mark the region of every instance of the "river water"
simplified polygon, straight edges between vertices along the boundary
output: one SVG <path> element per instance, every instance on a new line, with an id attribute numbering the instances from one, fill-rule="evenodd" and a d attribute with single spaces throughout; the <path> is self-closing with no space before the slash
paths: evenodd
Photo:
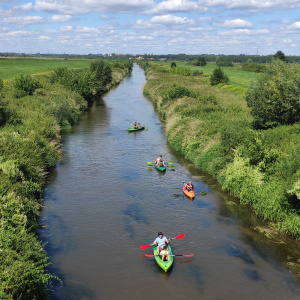
<path id="1" fill-rule="evenodd" d="M 168 146 L 162 125 L 150 101 L 144 98 L 142 90 L 145 80 L 144 72 L 135 64 L 132 74 L 126 77 L 121 84 L 96 102 L 83 118 L 63 139 L 63 160 L 57 164 L 45 189 L 45 204 L 41 221 L 48 227 L 39 231 L 52 264 L 48 269 L 63 280 L 62 287 L 55 282 L 49 294 L 51 299 L 69 299 L 73 300 L 96 299 L 116 299 L 145 300 L 157 298 L 226 300 L 251 299 L 300 299 L 300 279 L 285 266 L 287 260 L 296 261 L 299 257 L 299 243 L 284 236 L 280 243 L 255 231 L 253 227 L 265 225 L 245 207 L 240 207 L 235 199 L 223 193 L 215 180 L 208 175 L 197 170 L 180 156 L 172 151 Z M 156 237 L 159 230 L 170 238 L 185 232 L 185 238 L 171 241 L 173 254 L 194 254 L 193 258 L 175 257 L 173 267 L 169 273 L 162 271 L 152 258 L 145 257 L 144 253 L 151 253 L 151 247 L 142 251 L 139 245 L 150 244 Z M 174 168 L 169 167 L 164 174 L 151 167 L 147 167 L 147 162 L 153 161 L 161 153 L 165 162 L 173 162 Z M 182 182 L 192 179 L 196 190 L 196 197 L 192 202 L 182 195 Z M 143 123 L 149 129 L 131 134 L 126 131 L 134 121 Z"/>

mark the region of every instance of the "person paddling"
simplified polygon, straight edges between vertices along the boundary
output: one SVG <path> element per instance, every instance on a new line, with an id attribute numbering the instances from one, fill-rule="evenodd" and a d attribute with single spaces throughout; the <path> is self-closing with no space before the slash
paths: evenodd
<path id="1" fill-rule="evenodd" d="M 189 181 L 188 184 L 184 182 L 183 181 L 184 186 L 183 189 L 185 189 L 189 191 L 191 191 L 195 188 L 194 187 L 192 183 L 192 181 Z"/>
<path id="2" fill-rule="evenodd" d="M 165 167 L 166 166 L 162 158 L 162 155 L 159 155 L 154 162 L 154 164 L 160 167 Z"/>
<path id="3" fill-rule="evenodd" d="M 157 246 L 157 254 L 158 252 L 159 256 L 161 251 L 164 247 L 165 246 L 170 243 L 170 239 L 168 239 L 168 238 L 164 236 L 162 232 L 158 232 L 158 236 L 154 241 L 152 244 Z"/>

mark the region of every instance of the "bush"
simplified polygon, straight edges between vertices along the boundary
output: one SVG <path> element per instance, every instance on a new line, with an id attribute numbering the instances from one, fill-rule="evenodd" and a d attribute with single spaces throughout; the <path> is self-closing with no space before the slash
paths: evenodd
<path id="1" fill-rule="evenodd" d="M 23 91 L 18 95 L 32 95 L 33 93 L 36 89 L 41 87 L 41 84 L 36 80 L 29 75 L 24 76 L 24 75 L 21 74 L 15 78 L 14 83 L 14 87 L 15 87 L 17 91 Z"/>
<path id="2" fill-rule="evenodd" d="M 242 63 L 242 70 L 250 72 L 262 73 L 263 72 L 266 70 L 266 66 L 260 63 L 250 62 L 246 62 L 248 63 Z"/>
<path id="3" fill-rule="evenodd" d="M 172 68 L 171 71 L 173 74 L 176 74 L 184 76 L 191 76 L 192 74 L 192 72 L 190 68 L 184 67 L 175 67 L 177 68 Z"/>
<path id="4" fill-rule="evenodd" d="M 292 124 L 300 121 L 300 79 L 299 74 L 300 70 L 300 66 L 296 64 L 290 65 L 280 60 L 273 60 L 267 68 L 266 72 L 255 82 L 253 82 L 246 92 L 246 100 L 248 105 L 251 109 L 251 113 L 254 119 L 254 126 L 257 128 L 266 128 L 276 126 L 282 124 Z"/>
<path id="5" fill-rule="evenodd" d="M 219 67 L 215 69 L 210 77 L 211 86 L 212 85 L 217 85 L 221 83 L 222 84 L 228 84 L 229 80 L 228 76 L 224 73 L 220 67 Z"/>
<path id="6" fill-rule="evenodd" d="M 195 91 L 192 90 L 187 88 L 187 87 L 179 85 L 176 86 L 168 90 L 165 94 L 164 99 L 168 100 L 171 99 L 173 100 L 176 99 L 182 98 L 186 96 L 187 97 L 196 97 L 196 95 Z"/>

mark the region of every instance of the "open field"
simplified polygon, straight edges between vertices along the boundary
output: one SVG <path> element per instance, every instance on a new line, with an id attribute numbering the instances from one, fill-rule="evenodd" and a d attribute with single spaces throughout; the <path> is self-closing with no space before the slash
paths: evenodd
<path id="1" fill-rule="evenodd" d="M 241 64 L 234 64 L 234 67 L 222 67 L 223 70 L 230 80 L 228 85 L 232 85 L 246 89 L 248 88 L 251 82 L 252 81 L 256 79 L 259 75 L 258 73 L 250 72 L 241 70 L 240 65 Z M 216 64 L 214 63 L 207 63 L 206 67 L 201 67 L 188 64 L 187 62 L 183 62 L 175 61 L 177 67 L 185 67 L 189 68 L 193 71 L 199 71 L 204 73 L 205 74 L 211 75 L 213 72 L 215 68 L 217 68 Z M 167 61 L 169 62 L 159 62 L 159 64 L 164 65 L 171 66 L 171 61 Z"/>
<path id="2" fill-rule="evenodd" d="M 0 58 L 0 78 L 4 80 L 9 80 L 15 77 L 20 74 L 27 75 L 31 75 L 39 73 L 46 73 L 51 72 L 55 69 L 62 67 L 77 69 L 88 67 L 91 62 L 91 59 L 56 59 L 50 58 L 52 59 L 42 58 Z"/>

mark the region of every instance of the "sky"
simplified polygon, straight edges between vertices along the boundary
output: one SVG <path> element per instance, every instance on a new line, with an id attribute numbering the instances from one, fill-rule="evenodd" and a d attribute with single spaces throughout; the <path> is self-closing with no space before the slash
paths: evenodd
<path id="1" fill-rule="evenodd" d="M 203 54 L 248 55 L 272 55 L 280 50 L 286 55 L 300 55 L 300 0 L 201 0 L 197 1 L 189 0 L 40 0 L 33 1 L 23 0 L 0 0 L 0 53 L 9 52 L 31 54 L 107 54 L 111 53 L 122 54 L 155 54 L 160 55 L 181 53 L 199 55 Z"/>

